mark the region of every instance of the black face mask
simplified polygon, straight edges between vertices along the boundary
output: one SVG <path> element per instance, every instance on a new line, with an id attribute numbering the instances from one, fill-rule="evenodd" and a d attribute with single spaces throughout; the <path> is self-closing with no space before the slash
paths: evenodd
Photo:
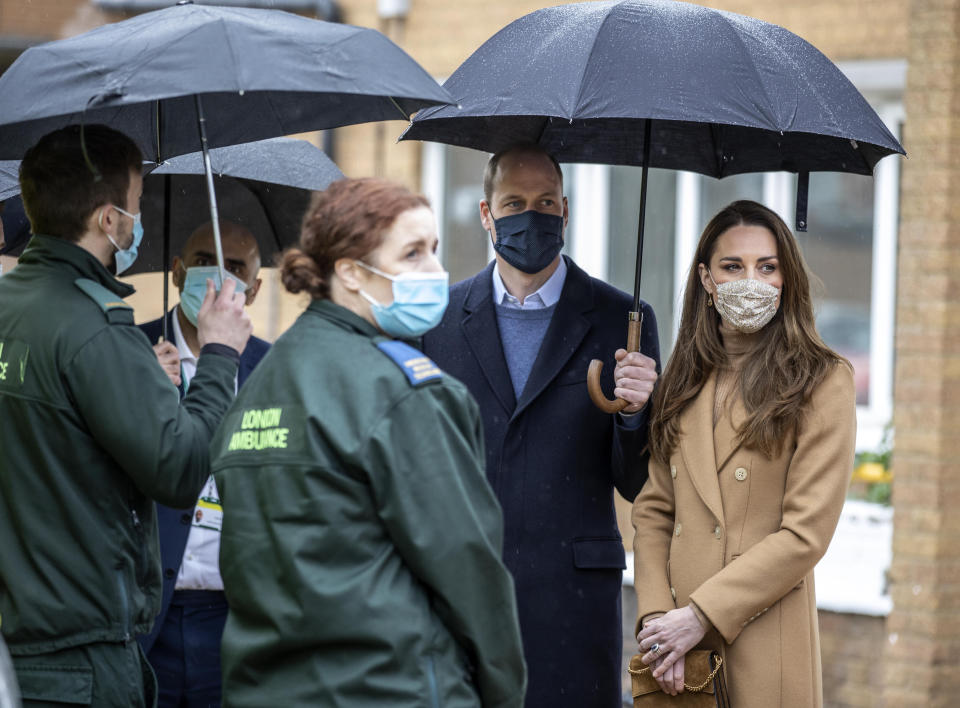
<path id="1" fill-rule="evenodd" d="M 551 264 L 563 247 L 563 217 L 531 210 L 522 213 L 503 217 L 494 220 L 496 235 L 495 251 L 510 265 L 525 273 L 532 274 L 539 272 Z"/>

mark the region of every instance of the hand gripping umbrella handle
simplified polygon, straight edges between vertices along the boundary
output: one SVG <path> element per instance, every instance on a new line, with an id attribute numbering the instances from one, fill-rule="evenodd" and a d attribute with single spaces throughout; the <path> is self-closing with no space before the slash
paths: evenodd
<path id="1" fill-rule="evenodd" d="M 588 367 L 587 384 L 588 392 L 593 403 L 601 410 L 607 413 L 613 414 L 621 411 L 630 404 L 627 400 L 619 399 L 607 399 L 602 390 L 600 383 L 600 377 L 604 362 L 598 359 L 593 359 Z M 643 317 L 641 312 L 628 312 L 627 352 L 636 352 L 640 350 L 640 339 Z"/>

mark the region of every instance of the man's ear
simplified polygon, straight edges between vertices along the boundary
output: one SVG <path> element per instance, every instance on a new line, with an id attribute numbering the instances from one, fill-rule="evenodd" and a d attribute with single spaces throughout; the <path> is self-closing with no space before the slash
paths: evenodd
<path id="1" fill-rule="evenodd" d="M 175 287 L 182 292 L 185 278 L 185 269 L 179 256 L 175 256 L 171 267 L 172 281 Z"/>
<path id="2" fill-rule="evenodd" d="M 119 213 L 108 202 L 100 205 L 91 213 L 90 222 L 91 226 L 115 239 L 116 239 L 119 219 Z"/>
<path id="3" fill-rule="evenodd" d="M 563 224 L 565 230 L 567 228 L 569 219 L 568 200 L 566 196 L 562 197 L 563 213 Z"/>
<path id="4" fill-rule="evenodd" d="M 356 263 L 355 259 L 345 258 L 340 258 L 334 264 L 334 273 L 337 277 L 345 289 L 353 293 L 358 293 L 362 286 L 361 268 Z"/>
<path id="5" fill-rule="evenodd" d="M 479 204 L 482 227 L 487 231 L 490 236 L 491 240 L 495 242 L 496 236 L 494 221 L 489 205 L 485 199 L 482 199 Z"/>
<path id="6" fill-rule="evenodd" d="M 262 279 L 258 277 L 254 281 L 248 288 L 245 294 L 246 298 L 246 305 L 248 306 L 252 305 L 262 285 Z"/>

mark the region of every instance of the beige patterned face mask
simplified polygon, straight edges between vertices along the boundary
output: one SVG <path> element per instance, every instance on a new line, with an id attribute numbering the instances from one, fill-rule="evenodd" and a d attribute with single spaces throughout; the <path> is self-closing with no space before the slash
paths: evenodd
<path id="1" fill-rule="evenodd" d="M 753 279 L 743 279 L 730 281 L 717 285 L 710 273 L 710 277 L 716 288 L 714 299 L 717 311 L 726 322 L 735 329 L 744 333 L 754 333 L 766 325 L 776 314 L 778 306 L 779 289 L 766 283 Z"/>

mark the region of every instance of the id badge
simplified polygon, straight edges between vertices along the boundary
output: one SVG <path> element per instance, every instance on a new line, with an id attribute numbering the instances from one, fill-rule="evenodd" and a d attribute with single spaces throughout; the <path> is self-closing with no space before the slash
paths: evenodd
<path id="1" fill-rule="evenodd" d="M 208 480 L 195 507 L 192 525 L 195 527 L 208 529 L 218 532 L 222 530 L 223 511 L 220 501 L 219 494 L 212 476 Z"/>

